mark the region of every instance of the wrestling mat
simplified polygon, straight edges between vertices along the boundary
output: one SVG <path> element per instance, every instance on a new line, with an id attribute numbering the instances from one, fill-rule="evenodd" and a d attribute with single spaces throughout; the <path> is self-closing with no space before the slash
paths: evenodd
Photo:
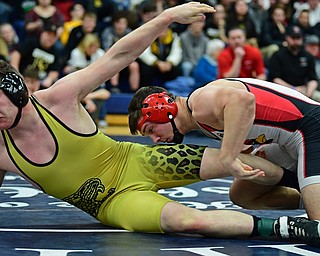
<path id="1" fill-rule="evenodd" d="M 282 256 L 305 255 L 309 256 L 320 255 L 320 248 L 315 248 L 302 244 L 279 241 L 232 239 L 216 239 L 187 235 L 170 235 L 134 233 L 101 225 L 95 219 L 83 212 L 65 203 L 47 195 L 29 185 L 19 177 L 11 174 L 7 174 L 3 185 L 0 189 L 0 256 L 7 256 L 103 256 L 180 256 L 184 255 L 193 256 L 199 255 L 204 256 L 246 256 L 271 255 Z M 284 215 L 290 215 L 295 216 L 305 214 L 305 210 L 283 211 L 252 211 L 244 210 L 230 202 L 228 195 L 228 190 L 233 178 L 226 178 L 207 181 L 183 187 L 159 191 L 163 194 L 186 205 L 204 210 L 221 209 L 229 209 L 246 212 L 260 216 L 275 218 Z M 216 146 L 213 142 L 196 134 L 192 134 L 186 137 L 184 143 L 189 143 Z M 150 139 L 137 136 L 111 136 L 116 139 L 144 143 L 150 143 Z"/>

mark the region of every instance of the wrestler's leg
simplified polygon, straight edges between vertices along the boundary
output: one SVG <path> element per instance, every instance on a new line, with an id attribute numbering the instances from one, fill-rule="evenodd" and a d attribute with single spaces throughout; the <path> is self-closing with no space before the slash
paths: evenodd
<path id="1" fill-rule="evenodd" d="M 257 209 L 261 210 L 276 209 L 298 209 L 300 201 L 300 193 L 296 189 L 288 187 L 270 185 L 272 186 L 257 184 L 249 181 L 243 180 L 235 179 L 232 184 L 229 193 L 230 198 L 232 202 L 244 208 L 249 209 Z"/>
<path id="2" fill-rule="evenodd" d="M 256 227 L 256 232 L 253 232 L 254 228 L 254 218 L 250 215 L 236 211 L 224 210 L 219 210 L 203 211 L 185 206 L 176 202 L 166 203 L 162 211 L 161 218 L 161 225 L 163 230 L 168 233 L 182 233 L 199 234 L 204 236 L 222 238 L 238 237 L 263 236 L 268 238 L 273 236 L 273 220 L 267 219 L 259 219 L 260 223 Z"/>
<path id="3" fill-rule="evenodd" d="M 248 181 L 236 179 L 234 181 L 229 192 L 231 200 L 236 204 L 248 209 L 295 209 L 299 208 L 300 200 L 300 194 L 297 189 L 297 179 L 296 175 L 288 170 L 284 170 L 278 166 L 270 163 L 269 161 L 265 162 L 259 157 L 250 158 L 246 155 L 242 155 L 238 157 L 244 162 L 256 168 L 265 168 L 267 176 L 270 172 L 276 174 L 281 174 L 281 179 L 273 185 L 261 185 Z M 296 161 L 285 151 L 276 144 L 271 144 L 259 148 L 260 156 L 263 152 L 264 157 L 277 163 L 293 169 L 296 165 Z M 280 176 L 275 175 L 276 178 Z"/>
<path id="4" fill-rule="evenodd" d="M 310 132 L 306 133 L 310 136 L 305 136 L 305 140 L 304 143 L 300 143 L 298 149 L 298 166 L 297 170 L 299 183 L 301 191 L 303 201 L 308 217 L 313 220 L 320 220 L 320 161 L 319 153 L 320 143 L 320 125 L 317 130 L 314 130 L 311 134 Z"/>
<path id="5" fill-rule="evenodd" d="M 320 192 L 320 183 L 316 184 L 309 185 L 301 189 L 302 196 L 305 209 L 310 220 L 320 220 L 320 196 L 319 198 Z"/>

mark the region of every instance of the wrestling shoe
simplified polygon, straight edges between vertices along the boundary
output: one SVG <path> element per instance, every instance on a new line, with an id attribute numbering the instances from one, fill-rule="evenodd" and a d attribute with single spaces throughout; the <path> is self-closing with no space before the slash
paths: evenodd
<path id="1" fill-rule="evenodd" d="M 281 238 L 304 242 L 305 243 L 312 246 L 320 247 L 320 221 L 311 221 L 306 218 L 302 217 L 294 217 L 284 216 L 277 219 L 274 224 L 274 230 L 276 235 Z"/>

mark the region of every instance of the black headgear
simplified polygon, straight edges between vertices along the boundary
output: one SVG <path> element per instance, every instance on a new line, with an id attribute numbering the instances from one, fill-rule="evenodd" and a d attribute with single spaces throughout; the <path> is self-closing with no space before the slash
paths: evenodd
<path id="1" fill-rule="evenodd" d="M 13 104 L 19 108 L 21 108 L 28 104 L 28 91 L 26 86 L 22 78 L 18 75 L 14 73 L 6 73 L 2 79 L 1 80 L 0 85 L 0 89 L 2 89 Z"/>
<path id="2" fill-rule="evenodd" d="M 0 82 L 0 89 L 3 90 L 6 95 L 11 101 L 14 105 L 18 107 L 19 110 L 17 115 L 13 124 L 10 128 L 12 128 L 16 126 L 19 121 L 21 116 L 22 108 L 27 105 L 28 101 L 28 92 L 27 87 L 21 77 L 15 73 L 9 72 L 4 75 Z"/>

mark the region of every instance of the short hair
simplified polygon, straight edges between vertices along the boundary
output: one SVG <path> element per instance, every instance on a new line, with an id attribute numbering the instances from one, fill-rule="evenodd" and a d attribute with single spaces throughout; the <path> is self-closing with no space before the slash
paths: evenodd
<path id="1" fill-rule="evenodd" d="M 8 73 L 14 73 L 21 77 L 22 79 L 22 76 L 18 70 L 17 70 L 6 61 L 2 60 L 0 60 L 0 80 Z"/>
<path id="2" fill-rule="evenodd" d="M 243 33 L 246 38 L 246 30 L 244 28 L 238 27 L 233 27 L 229 29 L 227 33 L 228 37 L 230 37 L 230 33 L 235 30 L 239 30 L 243 32 Z"/>
<path id="3" fill-rule="evenodd" d="M 40 79 L 39 75 L 39 71 L 36 69 L 31 67 L 27 67 L 23 72 L 23 76 L 26 77 L 35 79 L 39 80 Z"/>
<path id="4" fill-rule="evenodd" d="M 146 86 L 148 87 L 143 87 L 138 90 L 133 96 L 129 104 L 128 108 L 128 112 L 129 116 L 128 115 L 129 122 L 129 126 L 131 134 L 137 134 L 138 132 L 137 130 L 138 122 L 142 114 L 141 110 L 143 101 L 150 95 L 154 93 L 159 93 L 164 92 L 170 97 L 174 99 L 176 98 L 175 95 L 167 91 L 165 88 L 157 86 Z"/>

